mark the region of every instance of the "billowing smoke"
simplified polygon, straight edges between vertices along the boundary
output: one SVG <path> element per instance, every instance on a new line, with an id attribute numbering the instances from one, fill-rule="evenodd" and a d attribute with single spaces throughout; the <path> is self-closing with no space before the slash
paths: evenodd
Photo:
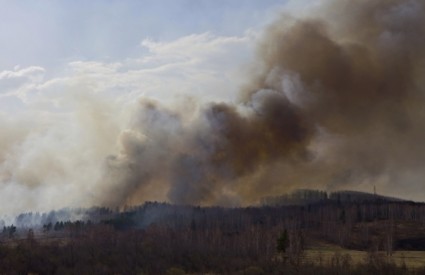
<path id="1" fill-rule="evenodd" d="M 101 143 L 104 136 L 109 139 L 118 131 L 118 153 L 110 148 L 109 156 L 100 160 L 95 183 L 85 189 L 93 193 L 89 203 L 111 206 L 118 206 L 162 198 L 174 203 L 236 205 L 254 203 L 264 196 L 278 194 L 294 188 L 321 188 L 329 190 L 347 188 L 370 191 L 377 185 L 379 192 L 419 199 L 424 198 L 411 195 L 423 190 L 425 154 L 425 23 L 425 4 L 418 0 L 335 0 L 326 1 L 309 14 L 294 16 L 283 14 L 265 30 L 259 42 L 256 61 L 247 70 L 245 84 L 241 87 L 239 103 L 218 102 L 198 104 L 192 101 L 172 107 L 153 100 L 141 99 L 131 116 L 129 127 L 102 128 L 105 135 L 96 135 L 103 149 L 89 151 L 98 160 L 110 142 Z M 99 122 L 111 119 L 107 116 L 95 120 Z"/>
<path id="2" fill-rule="evenodd" d="M 247 84 L 242 88 L 241 104 L 213 103 L 202 107 L 189 119 L 181 117 L 181 111 L 169 111 L 154 103 L 142 103 L 132 129 L 121 136 L 122 153 L 107 162 L 108 177 L 113 183 L 115 192 L 109 193 L 106 202 L 120 205 L 149 184 L 165 185 L 168 189 L 168 199 L 173 202 L 202 204 L 252 202 L 261 196 L 299 186 L 318 187 L 332 189 L 341 187 L 370 188 L 374 185 L 385 186 L 397 191 L 410 184 L 421 186 L 419 178 L 425 158 L 423 142 L 425 135 L 424 119 L 425 11 L 421 1 L 329 1 L 312 17 L 294 19 L 284 15 L 267 29 L 258 49 L 258 60 L 247 77 Z"/>

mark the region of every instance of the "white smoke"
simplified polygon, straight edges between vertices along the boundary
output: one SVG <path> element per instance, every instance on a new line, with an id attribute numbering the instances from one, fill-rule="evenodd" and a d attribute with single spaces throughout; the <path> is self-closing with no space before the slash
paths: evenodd
<path id="1" fill-rule="evenodd" d="M 148 53 L 143 56 L 111 63 L 96 61 L 74 61 L 67 64 L 62 72 L 54 74 L 43 68 L 35 66 L 24 68 L 17 67 L 0 73 L 0 214 L 14 214 L 24 211 L 47 211 L 64 207 L 81 207 L 101 203 L 105 193 L 117 187 L 108 185 L 104 178 L 104 168 L 111 155 L 119 155 L 134 143 L 140 143 L 144 133 L 132 134 L 132 125 L 145 122 L 136 121 L 140 99 L 152 98 L 170 106 L 183 105 L 203 99 L 224 98 L 231 101 L 237 85 L 237 67 L 248 57 L 253 38 L 251 34 L 239 37 L 222 37 L 208 34 L 192 35 L 168 42 L 143 41 L 142 45 L 148 49 Z M 165 189 L 151 188 L 143 198 L 165 199 Z M 173 122 L 165 118 L 160 122 L 163 127 L 173 127 Z M 159 132 L 144 128 L 151 138 L 162 138 L 151 134 Z"/>

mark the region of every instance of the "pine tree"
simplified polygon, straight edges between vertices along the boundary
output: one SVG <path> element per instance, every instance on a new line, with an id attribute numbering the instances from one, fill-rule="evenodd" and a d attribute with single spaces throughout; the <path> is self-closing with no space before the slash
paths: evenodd
<path id="1" fill-rule="evenodd" d="M 289 244 L 289 242 L 288 233 L 286 229 L 281 233 L 281 234 L 277 240 L 277 251 L 280 253 L 285 253 L 287 248 Z"/>

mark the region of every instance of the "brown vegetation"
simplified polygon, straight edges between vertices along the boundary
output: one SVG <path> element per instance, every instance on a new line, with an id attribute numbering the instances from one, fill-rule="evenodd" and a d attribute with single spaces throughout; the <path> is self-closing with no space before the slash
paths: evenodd
<path id="1" fill-rule="evenodd" d="M 424 239 L 425 205 L 411 202 L 379 201 L 364 203 L 324 200 L 315 204 L 273 207 L 227 208 L 213 207 L 207 208 L 150 203 L 121 212 L 110 211 L 108 218 L 95 222 L 88 221 L 60 222 L 45 225 L 35 230 L 18 228 L 17 233 L 9 234 L 10 227 L 5 227 L 0 248 L 0 274 L 128 274 L 203 274 L 208 273 L 225 274 L 400 274 L 425 271 L 416 266 L 414 270 L 399 262 L 395 262 L 391 256 L 396 249 L 414 249 L 425 250 L 422 242 L 416 242 Z M 312 257 L 311 251 L 320 243 L 331 243 L 343 247 L 369 251 L 366 257 L 354 260 L 350 253 L 333 253 L 325 259 L 320 253 Z M 96 212 L 91 212 L 92 218 L 96 220 Z"/>

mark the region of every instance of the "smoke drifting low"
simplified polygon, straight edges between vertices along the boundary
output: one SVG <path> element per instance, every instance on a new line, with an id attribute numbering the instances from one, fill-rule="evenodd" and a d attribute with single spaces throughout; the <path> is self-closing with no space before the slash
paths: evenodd
<path id="1" fill-rule="evenodd" d="M 258 46 L 258 57 L 246 76 L 246 83 L 241 89 L 239 103 L 214 102 L 207 104 L 197 104 L 192 101 L 177 107 L 166 107 L 155 101 L 142 99 L 132 114 L 129 127 L 119 133 L 119 152 L 104 159 L 99 177 L 91 189 L 94 193 L 89 203 L 113 206 L 136 203 L 154 199 L 165 199 L 175 203 L 210 205 L 236 205 L 254 203 L 264 196 L 278 194 L 294 188 L 322 188 L 330 190 L 348 188 L 370 191 L 375 184 L 382 193 L 420 199 L 411 194 L 423 190 L 425 154 L 425 33 L 425 4 L 418 0 L 385 0 L 377 1 L 355 0 L 326 1 L 312 13 L 298 18 L 284 14 L 266 29 Z"/>

